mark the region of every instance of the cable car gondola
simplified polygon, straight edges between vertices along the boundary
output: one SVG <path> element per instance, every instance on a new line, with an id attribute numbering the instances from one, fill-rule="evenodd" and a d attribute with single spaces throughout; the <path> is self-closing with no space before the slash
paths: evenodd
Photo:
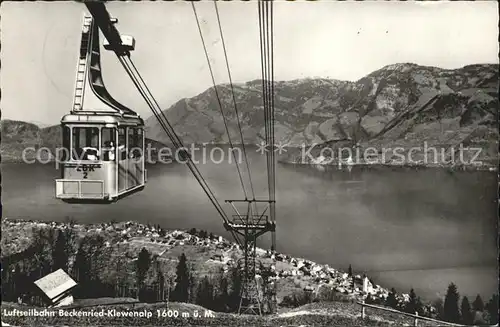
<path id="1" fill-rule="evenodd" d="M 85 16 L 83 25 L 72 112 L 61 119 L 63 147 L 63 155 L 61 159 L 61 179 L 56 179 L 56 197 L 66 202 L 100 202 L 109 203 L 144 188 L 146 180 L 146 173 L 144 157 L 145 140 L 143 119 L 135 112 L 119 103 L 110 96 L 105 87 L 102 79 L 100 59 L 99 29 L 91 17 Z M 123 35 L 121 45 L 127 52 L 134 49 L 134 39 Z"/>

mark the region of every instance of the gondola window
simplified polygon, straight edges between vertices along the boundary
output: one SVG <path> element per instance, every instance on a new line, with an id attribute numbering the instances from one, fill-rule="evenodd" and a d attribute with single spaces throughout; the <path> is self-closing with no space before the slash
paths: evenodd
<path id="1" fill-rule="evenodd" d="M 118 130 L 118 152 L 119 160 L 127 160 L 126 137 L 125 127 L 120 127 Z"/>
<path id="2" fill-rule="evenodd" d="M 99 129 L 95 127 L 73 127 L 72 144 L 72 156 L 74 160 L 89 160 L 96 161 L 100 159 L 99 140 Z"/>
<path id="3" fill-rule="evenodd" d="M 128 128 L 129 156 L 129 158 L 140 158 L 142 154 L 142 135 L 140 140 L 139 138 L 139 129 L 137 128 Z"/>
<path id="4" fill-rule="evenodd" d="M 102 154 L 102 160 L 105 161 L 115 161 L 116 157 L 116 129 L 114 128 L 102 128 L 101 132 Z"/>

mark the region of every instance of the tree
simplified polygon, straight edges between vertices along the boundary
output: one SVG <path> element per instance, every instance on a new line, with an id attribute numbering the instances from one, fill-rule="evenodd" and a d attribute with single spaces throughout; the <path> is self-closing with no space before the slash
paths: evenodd
<path id="1" fill-rule="evenodd" d="M 137 286 L 139 289 L 139 296 L 141 300 L 142 300 L 144 293 L 144 283 L 146 276 L 151 264 L 151 255 L 147 249 L 146 248 L 142 248 L 141 252 L 139 254 L 138 258 L 136 262 L 136 268 Z"/>
<path id="2" fill-rule="evenodd" d="M 21 297 L 25 294 L 26 290 L 26 286 L 24 282 L 23 284 L 23 274 L 19 265 L 20 264 L 16 264 L 13 273 L 11 277 L 12 286 L 14 299 L 18 299 L 16 298 Z M 6 269 L 10 269 L 10 266 L 9 268 Z"/>
<path id="3" fill-rule="evenodd" d="M 49 228 L 50 229 L 38 229 L 33 231 L 33 237 L 34 239 L 32 249 L 33 247 L 34 256 L 37 263 L 36 267 L 33 271 L 36 279 L 40 278 L 50 273 L 52 269 L 53 264 L 51 260 L 52 253 L 51 249 L 53 248 L 55 239 L 55 233 L 53 229 Z"/>
<path id="4" fill-rule="evenodd" d="M 230 309 L 231 311 L 235 311 L 238 309 L 240 301 L 241 296 L 242 284 L 242 276 L 240 264 L 239 263 L 236 267 L 232 267 L 230 275 L 231 279 L 230 283 L 231 285 L 231 290 L 229 294 L 229 303 Z"/>
<path id="5" fill-rule="evenodd" d="M 179 261 L 176 270 L 176 278 L 175 280 L 176 284 L 173 291 L 172 296 L 172 300 L 179 302 L 188 302 L 190 286 L 191 283 L 190 276 L 187 264 L 187 260 L 185 255 L 183 252 L 179 258 Z"/>
<path id="6" fill-rule="evenodd" d="M 193 303 L 195 299 L 195 289 L 196 285 L 195 281 L 194 270 L 193 264 L 191 263 L 189 268 L 188 271 L 189 276 L 188 281 L 188 302 Z"/>
<path id="7" fill-rule="evenodd" d="M 349 265 L 348 272 L 348 276 L 351 280 L 350 279 L 351 283 L 351 286 L 354 290 L 355 285 L 353 273 L 351 265 Z"/>
<path id="8" fill-rule="evenodd" d="M 219 287 L 220 287 L 218 296 L 219 310 L 223 312 L 227 311 L 227 303 L 229 299 L 229 295 L 228 288 L 229 285 L 226 277 L 222 276 L 221 278 Z"/>
<path id="9" fill-rule="evenodd" d="M 420 315 L 424 315 L 425 311 L 425 307 L 423 303 L 422 302 L 420 297 L 417 297 L 416 304 L 416 310 Z"/>
<path id="10" fill-rule="evenodd" d="M 214 291 L 213 286 L 210 282 L 210 281 L 207 275 L 201 281 L 197 291 L 196 298 L 196 304 L 197 304 L 209 309 L 213 309 L 214 303 Z"/>
<path id="11" fill-rule="evenodd" d="M 447 292 L 444 303 L 444 320 L 449 322 L 458 323 L 460 322 L 460 314 L 459 310 L 458 303 L 460 297 L 456 285 L 452 282 L 448 287 Z"/>
<path id="12" fill-rule="evenodd" d="M 443 301 L 440 297 L 433 302 L 433 305 L 436 310 L 436 318 L 442 320 L 444 319 L 444 314 Z"/>
<path id="13" fill-rule="evenodd" d="M 472 313 L 470 305 L 467 297 L 465 295 L 462 300 L 461 307 L 461 309 L 462 323 L 468 325 L 473 323 L 474 317 L 473 313 Z"/>
<path id="14" fill-rule="evenodd" d="M 499 301 L 498 294 L 494 294 L 487 304 L 486 307 L 489 317 L 489 323 L 493 325 L 499 324 L 498 323 L 498 319 Z"/>
<path id="15" fill-rule="evenodd" d="M 227 306 L 229 299 L 229 291 L 228 293 L 229 286 L 228 281 L 224 274 L 224 270 L 221 268 L 218 275 L 218 290 L 214 293 L 214 297 L 215 307 L 217 311 L 222 312 L 226 312 L 227 310 Z"/>
<path id="16" fill-rule="evenodd" d="M 374 304 L 375 302 L 370 293 L 368 294 L 367 295 L 365 299 L 365 303 L 368 304 Z"/>
<path id="17" fill-rule="evenodd" d="M 103 256 L 104 245 L 105 241 L 103 237 L 99 235 L 86 235 L 81 241 L 76 256 L 72 271 L 74 276 L 78 281 L 78 288 L 75 295 L 81 298 L 98 297 L 102 296 L 105 290 L 100 279 L 101 273 L 107 263 L 107 262 Z"/>
<path id="18" fill-rule="evenodd" d="M 405 306 L 405 311 L 412 314 L 415 314 L 415 312 L 419 311 L 418 304 L 418 299 L 414 291 L 414 289 L 411 289 L 409 295 L 409 301 Z"/>
<path id="19" fill-rule="evenodd" d="M 86 298 L 88 294 L 90 278 L 90 263 L 82 241 L 80 245 L 76 255 L 75 260 L 73 267 L 73 276 L 77 279 L 78 283 L 77 288 L 75 292 L 75 297 Z"/>
<path id="20" fill-rule="evenodd" d="M 67 250 L 68 248 L 68 241 L 64 232 L 59 230 L 52 254 L 53 262 L 53 266 L 52 268 L 54 272 L 59 269 L 63 269 L 64 271 L 68 271 L 68 260 L 69 254 Z"/>
<path id="21" fill-rule="evenodd" d="M 155 260 L 155 267 L 157 274 L 157 282 L 159 287 L 158 292 L 160 300 L 162 301 L 164 300 L 163 296 L 165 292 L 165 284 L 166 280 L 164 275 L 162 271 L 160 266 L 160 262 L 157 260 Z"/>
<path id="22" fill-rule="evenodd" d="M 480 295 L 478 294 L 472 305 L 473 310 L 476 311 L 482 312 L 484 309 L 484 304 L 482 299 Z"/>
<path id="23" fill-rule="evenodd" d="M 398 302 L 396 296 L 396 290 L 393 288 L 391 288 L 391 290 L 388 295 L 386 299 L 386 306 L 396 309 L 397 309 L 398 305 Z"/>

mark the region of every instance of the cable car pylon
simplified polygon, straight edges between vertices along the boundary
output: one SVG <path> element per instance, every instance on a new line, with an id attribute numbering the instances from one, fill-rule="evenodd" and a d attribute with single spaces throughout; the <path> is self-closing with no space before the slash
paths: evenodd
<path id="1" fill-rule="evenodd" d="M 238 268 L 242 268 L 242 285 L 238 313 L 262 314 L 262 304 L 263 296 L 261 292 L 265 289 L 265 285 L 259 285 L 259 281 L 263 281 L 260 277 L 257 265 L 256 250 L 257 238 L 271 231 L 272 244 L 271 249 L 273 259 L 276 245 L 275 199 L 274 194 L 274 148 L 266 153 L 267 162 L 269 200 L 256 200 L 242 132 L 226 49 L 217 3 L 215 0 L 214 5 L 228 74 L 236 117 L 247 168 L 250 186 L 253 198 L 248 199 L 237 161 L 236 166 L 241 181 L 245 199 L 235 200 L 226 200 L 233 208 L 235 212 L 224 225 L 226 230 L 233 231 L 236 239 L 243 252 L 243 256 L 238 263 Z M 274 144 L 274 115 L 272 98 L 273 94 L 266 80 L 266 86 L 263 91 L 264 105 L 264 116 L 267 145 Z M 191 3 L 197 25 L 215 92 L 219 105 L 231 148 L 232 148 L 231 136 L 228 130 L 225 116 L 219 96 L 207 50 L 194 2 Z M 267 68 L 266 72 L 272 75 L 272 67 L 267 61 L 273 58 L 269 56 L 261 58 L 263 63 Z M 259 203 L 267 204 L 262 212 L 258 212 Z M 261 22 L 261 4 L 259 0 L 259 22 Z M 272 302 L 271 311 L 276 305 L 274 295 Z M 272 45 L 266 49 L 268 53 Z M 269 20 L 268 13 L 265 19 Z M 262 24 L 259 24 L 263 33 Z"/>
<path id="2" fill-rule="evenodd" d="M 260 293 L 263 289 L 259 283 L 260 274 L 258 270 L 256 252 L 257 238 L 268 232 L 273 232 L 277 229 L 275 222 L 271 221 L 267 213 L 273 201 L 267 200 L 226 200 L 234 209 L 235 214 L 231 216 L 228 222 L 224 224 L 226 229 L 234 231 L 237 238 L 241 237 L 240 244 L 243 252 L 243 256 L 238 263 L 238 268 L 243 267 L 242 286 L 238 313 L 243 314 L 262 314 L 262 306 L 263 294 Z M 260 214 L 254 210 L 259 202 L 267 204 L 264 209 Z M 242 208 L 238 209 L 238 203 L 247 208 Z M 245 209 L 245 211 L 240 210 Z"/>

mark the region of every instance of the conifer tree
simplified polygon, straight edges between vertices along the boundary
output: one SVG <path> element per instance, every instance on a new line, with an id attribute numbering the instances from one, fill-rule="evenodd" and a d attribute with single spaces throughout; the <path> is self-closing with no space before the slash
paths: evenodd
<path id="1" fill-rule="evenodd" d="M 225 277 L 223 269 L 221 268 L 218 278 L 218 291 L 216 296 L 215 299 L 217 310 L 221 312 L 225 312 L 227 310 L 227 306 L 229 299 L 229 294 L 228 290 L 229 286 L 227 278 Z"/>
<path id="2" fill-rule="evenodd" d="M 416 306 L 416 311 L 421 315 L 425 314 L 424 313 L 424 306 L 422 302 L 420 297 L 417 297 Z"/>
<path id="3" fill-rule="evenodd" d="M 53 262 L 52 270 L 55 271 L 59 269 L 62 269 L 67 272 L 68 268 L 68 259 L 69 255 L 67 252 L 68 245 L 68 241 L 64 232 L 60 230 L 57 235 L 57 237 L 52 254 Z"/>
<path id="4" fill-rule="evenodd" d="M 489 315 L 489 323 L 493 325 L 499 324 L 498 323 L 498 317 L 499 303 L 499 299 L 498 294 L 494 294 L 490 300 L 489 300 L 487 306 L 486 304 L 486 309 Z"/>
<path id="5" fill-rule="evenodd" d="M 452 282 L 448 287 L 447 292 L 444 303 L 444 320 L 449 322 L 458 323 L 460 322 L 460 314 L 459 310 L 458 303 L 460 297 L 456 285 Z"/>
<path id="6" fill-rule="evenodd" d="M 137 286 L 139 290 L 139 297 L 142 301 L 144 297 L 145 287 L 145 280 L 146 276 L 151 264 L 151 255 L 147 249 L 143 248 L 139 254 L 138 258 L 136 262 L 136 268 Z"/>
<path id="7" fill-rule="evenodd" d="M 409 301 L 405 306 L 405 311 L 409 313 L 414 314 L 418 311 L 417 302 L 417 297 L 414 291 L 414 289 L 411 289 L 409 295 Z"/>
<path id="8" fill-rule="evenodd" d="M 210 282 L 208 276 L 205 276 L 201 281 L 199 286 L 197 290 L 196 301 L 197 304 L 209 309 L 213 309 L 214 305 L 214 291 L 213 286 Z"/>
<path id="9" fill-rule="evenodd" d="M 472 305 L 473 310 L 476 311 L 482 312 L 484 309 L 484 304 L 482 299 L 480 295 L 478 294 Z"/>
<path id="10" fill-rule="evenodd" d="M 23 274 L 19 265 L 20 264 L 16 264 L 13 273 L 11 277 L 12 286 L 14 298 L 16 299 L 24 294 L 26 290 L 25 287 L 28 285 L 24 285 L 23 280 Z"/>
<path id="11" fill-rule="evenodd" d="M 443 301 L 441 298 L 437 298 L 433 303 L 433 305 L 436 310 L 436 318 L 440 320 L 444 320 L 444 314 Z"/>
<path id="12" fill-rule="evenodd" d="M 179 261 L 176 270 L 176 278 L 175 280 L 176 284 L 173 291 L 172 296 L 174 301 L 181 302 L 188 302 L 191 283 L 191 280 L 187 263 L 187 258 L 183 252 L 179 258 Z"/>
<path id="13" fill-rule="evenodd" d="M 388 295 L 386 299 L 386 304 L 387 306 L 392 308 L 397 309 L 398 303 L 396 296 L 396 290 L 393 288 L 391 288 L 391 290 Z"/>
<path id="14" fill-rule="evenodd" d="M 76 297 L 84 298 L 88 297 L 89 289 L 91 287 L 90 282 L 90 261 L 87 256 L 87 254 L 83 245 L 84 244 L 80 244 L 79 248 L 76 255 L 75 260 L 73 267 L 73 277 L 75 277 L 78 282 L 78 285 L 75 294 Z"/>
<path id="15" fill-rule="evenodd" d="M 235 312 L 238 308 L 240 302 L 242 286 L 242 274 L 240 270 L 240 266 L 238 265 L 237 267 L 233 267 L 231 270 L 231 290 L 229 294 L 229 300 L 230 310 Z"/>
<path id="16" fill-rule="evenodd" d="M 472 313 L 471 309 L 470 304 L 467 297 L 465 295 L 462 300 L 461 307 L 462 324 L 468 325 L 473 323 L 474 316 Z"/>

